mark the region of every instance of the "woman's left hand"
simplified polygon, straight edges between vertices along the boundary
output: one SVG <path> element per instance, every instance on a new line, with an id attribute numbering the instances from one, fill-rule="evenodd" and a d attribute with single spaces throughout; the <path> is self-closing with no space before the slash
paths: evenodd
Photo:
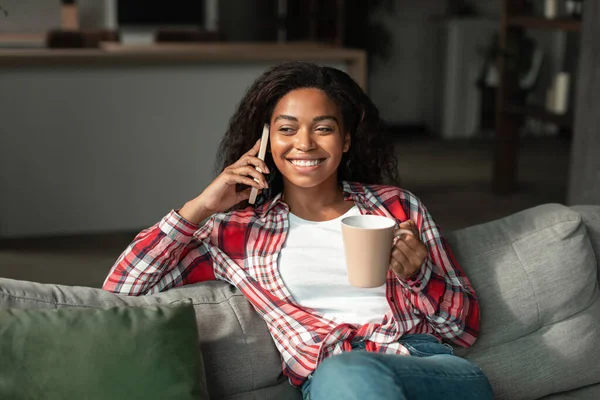
<path id="1" fill-rule="evenodd" d="M 415 222 L 411 220 L 407 220 L 399 225 L 399 229 L 394 232 L 396 239 L 393 246 L 390 262 L 390 267 L 399 278 L 406 279 L 418 272 L 425 261 L 428 253 L 428 247 L 420 240 L 420 236 Z"/>

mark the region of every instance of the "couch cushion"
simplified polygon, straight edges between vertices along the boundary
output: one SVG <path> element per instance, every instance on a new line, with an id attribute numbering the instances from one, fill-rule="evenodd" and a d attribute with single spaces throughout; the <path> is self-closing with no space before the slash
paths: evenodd
<path id="1" fill-rule="evenodd" d="M 211 398 L 227 398 L 234 395 L 272 387 L 282 383 L 288 385 L 282 374 L 281 360 L 263 321 L 239 292 L 227 283 L 215 281 L 173 289 L 166 292 L 150 296 L 133 297 L 116 295 L 99 289 L 43 284 L 5 279 L 0 279 L 0 308 L 51 308 L 74 307 L 102 307 L 124 305 L 138 306 L 142 305 L 165 304 L 184 299 L 191 299 L 194 307 L 199 335 L 199 341 L 203 357 L 208 388 Z M 291 392 L 299 395 L 299 391 L 292 388 Z"/>
<path id="2" fill-rule="evenodd" d="M 205 381 L 197 378 L 203 374 L 201 353 L 196 346 L 198 338 L 193 309 L 189 302 L 166 306 L 91 308 L 35 309 L 24 310 L 18 309 L 0 310 L 0 352 L 2 359 L 0 366 L 0 398 L 13 400 L 28 399 L 66 400 L 71 399 L 127 399 L 138 398 L 162 400 L 171 397 L 179 399 L 208 399 Z"/>
<path id="3" fill-rule="evenodd" d="M 456 351 L 480 365 L 489 377 L 498 399 L 532 399 L 600 382 L 600 306 L 600 295 L 597 285 L 597 270 L 594 252 L 580 215 L 567 207 L 554 204 L 536 207 L 497 221 L 460 230 L 447 236 L 459 262 L 474 285 L 480 301 L 482 318 L 480 339 L 469 351 Z"/>
<path id="4" fill-rule="evenodd" d="M 595 384 L 597 385 L 588 386 L 573 390 L 572 391 L 564 392 L 543 397 L 541 400 L 596 400 L 600 399 L 600 384 Z"/>

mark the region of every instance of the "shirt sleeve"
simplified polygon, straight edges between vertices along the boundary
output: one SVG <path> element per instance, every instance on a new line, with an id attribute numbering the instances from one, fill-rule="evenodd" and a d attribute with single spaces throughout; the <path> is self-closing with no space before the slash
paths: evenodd
<path id="1" fill-rule="evenodd" d="M 119 257 L 109 273 L 103 285 L 104 290 L 120 294 L 131 295 L 141 295 L 154 293 L 167 290 L 173 287 L 209 280 L 214 280 L 213 262 L 209 252 L 209 238 L 214 222 L 211 218 L 204 226 L 194 224 L 186 220 L 173 210 L 155 225 L 139 233 L 133 241 Z"/>
<path id="2" fill-rule="evenodd" d="M 470 347 L 476 340 L 479 330 L 480 311 L 478 301 L 474 290 L 465 274 L 454 257 L 447 243 L 426 208 L 415 197 L 410 200 L 410 218 L 416 222 L 419 229 L 421 240 L 429 249 L 428 257 L 418 273 L 406 280 L 399 279 L 402 289 L 411 302 L 424 316 L 427 322 L 441 338 L 461 347 Z"/>

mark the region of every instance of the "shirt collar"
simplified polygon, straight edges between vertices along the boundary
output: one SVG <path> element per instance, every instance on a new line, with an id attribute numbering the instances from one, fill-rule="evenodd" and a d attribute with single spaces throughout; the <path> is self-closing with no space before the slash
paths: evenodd
<path id="1" fill-rule="evenodd" d="M 342 181 L 342 187 L 344 196 L 344 200 L 358 202 L 364 205 L 366 204 L 366 195 L 364 186 L 360 183 L 352 182 Z M 256 211 L 262 217 L 272 211 L 278 211 L 284 209 L 289 211 L 288 205 L 282 202 L 282 192 L 281 192 L 275 196 L 275 197 L 259 206 Z"/>

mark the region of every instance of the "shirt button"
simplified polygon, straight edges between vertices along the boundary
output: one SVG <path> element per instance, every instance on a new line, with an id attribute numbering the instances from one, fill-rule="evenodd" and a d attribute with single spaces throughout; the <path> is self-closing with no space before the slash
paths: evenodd
<path id="1" fill-rule="evenodd" d="M 394 301 L 394 297 L 389 297 L 389 299 L 392 303 Z"/>
<path id="2" fill-rule="evenodd" d="M 417 279 L 413 276 L 411 276 L 409 279 L 409 281 L 413 282 Z"/>
<path id="3" fill-rule="evenodd" d="M 416 288 L 420 288 L 421 287 L 421 283 L 419 282 L 414 285 Z"/>

